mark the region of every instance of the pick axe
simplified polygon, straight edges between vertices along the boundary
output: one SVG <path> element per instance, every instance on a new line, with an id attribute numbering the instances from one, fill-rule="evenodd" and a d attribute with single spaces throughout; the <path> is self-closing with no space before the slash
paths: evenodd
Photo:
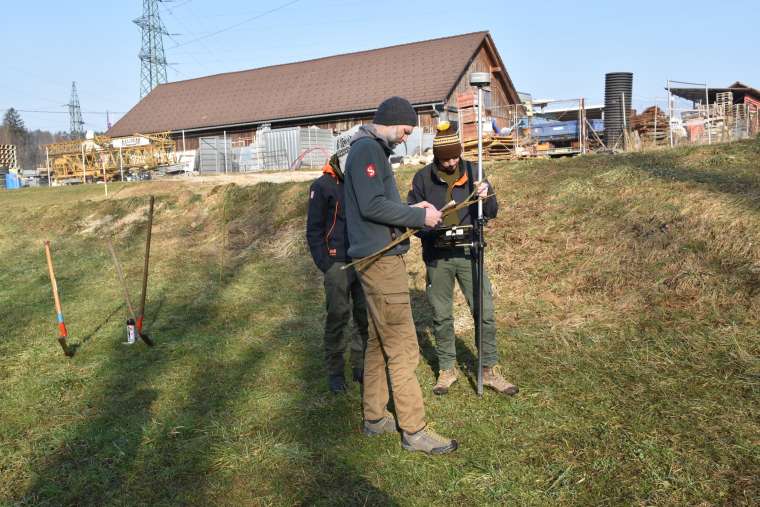
<path id="1" fill-rule="evenodd" d="M 110 237 L 107 237 L 107 245 L 112 256 L 118 279 L 122 287 L 126 303 L 130 318 L 137 322 L 136 314 L 132 305 L 125 277 L 120 263 L 117 256 Z M 153 346 L 154 343 L 147 334 L 143 334 L 139 327 L 137 330 L 140 338 L 149 346 Z"/>

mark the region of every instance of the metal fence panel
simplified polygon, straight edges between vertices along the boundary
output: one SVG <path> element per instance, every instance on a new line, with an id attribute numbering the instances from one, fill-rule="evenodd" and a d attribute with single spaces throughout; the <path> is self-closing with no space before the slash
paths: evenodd
<path id="1" fill-rule="evenodd" d="M 238 168 L 229 137 L 227 137 L 227 144 L 225 152 L 225 141 L 223 136 L 213 136 L 209 137 L 201 137 L 199 140 L 199 173 L 214 173 L 237 172 Z"/>

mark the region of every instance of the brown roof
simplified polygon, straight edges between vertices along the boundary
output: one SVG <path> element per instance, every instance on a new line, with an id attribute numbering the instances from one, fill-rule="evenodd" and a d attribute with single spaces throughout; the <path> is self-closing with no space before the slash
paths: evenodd
<path id="1" fill-rule="evenodd" d="M 745 94 L 756 99 L 760 99 L 760 90 L 755 89 L 738 81 L 725 88 L 721 88 L 709 87 L 707 91 L 709 95 L 709 102 L 715 102 L 717 93 L 733 92 L 735 102 L 737 99 L 742 100 Z M 675 95 L 689 101 L 703 103 L 705 99 L 705 88 L 688 87 L 686 88 L 671 88 L 670 92 Z"/>
<path id="2" fill-rule="evenodd" d="M 401 45 L 243 71 L 227 73 L 159 85 L 137 104 L 107 132 L 111 137 L 171 130 L 175 131 L 237 125 L 296 118 L 325 116 L 351 112 L 374 110 L 381 101 L 392 95 L 401 95 L 416 105 L 442 102 L 446 100 L 482 43 L 493 44 L 487 31 L 460 35 Z"/>

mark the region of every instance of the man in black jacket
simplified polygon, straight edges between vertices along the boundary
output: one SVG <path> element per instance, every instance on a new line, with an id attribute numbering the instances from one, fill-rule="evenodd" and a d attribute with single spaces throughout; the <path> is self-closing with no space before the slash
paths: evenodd
<path id="1" fill-rule="evenodd" d="M 344 358 L 347 344 L 345 329 L 352 313 L 351 302 L 353 300 L 353 315 L 355 328 L 350 345 L 350 359 L 354 381 L 362 383 L 364 356 L 368 335 L 368 322 L 365 298 L 359 281 L 353 268 L 341 269 L 351 261 L 347 254 L 348 246 L 345 217 L 343 175 L 337 153 L 324 166 L 322 176 L 311 185 L 307 220 L 307 239 L 312 257 L 316 265 L 324 274 L 326 314 L 324 337 L 324 353 L 328 375 L 329 388 L 334 393 L 345 393 Z"/>
<path id="2" fill-rule="evenodd" d="M 475 257 L 470 248 L 455 247 L 440 241 L 440 230 L 427 229 L 417 234 L 422 239 L 423 255 L 427 273 L 427 298 L 433 309 L 434 330 L 439 366 L 439 378 L 432 391 L 436 394 L 446 394 L 451 386 L 457 379 L 455 337 L 452 313 L 454 282 L 456 280 L 472 312 L 474 306 Z M 447 122 L 441 122 L 433 145 L 434 161 L 415 174 L 407 200 L 410 205 L 426 201 L 439 208 L 452 200 L 458 203 L 465 201 L 475 190 L 477 172 L 471 163 L 461 158 L 462 148 L 457 131 Z M 515 395 L 519 388 L 504 379 L 499 369 L 493 299 L 490 282 L 484 268 L 483 321 L 483 385 L 505 395 Z M 454 214 L 447 215 L 439 228 L 474 225 L 478 215 L 478 205 L 474 204 Z M 497 199 L 493 196 L 483 201 L 483 213 L 486 218 L 495 218 L 498 211 Z M 486 180 L 478 184 L 478 196 L 483 197 L 494 193 L 490 183 Z"/>

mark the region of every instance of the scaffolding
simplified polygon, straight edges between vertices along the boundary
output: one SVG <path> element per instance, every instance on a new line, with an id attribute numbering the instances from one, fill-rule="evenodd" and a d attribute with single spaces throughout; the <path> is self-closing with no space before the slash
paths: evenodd
<path id="1" fill-rule="evenodd" d="M 155 134 L 139 134 L 126 138 L 113 139 L 106 136 L 93 136 L 82 141 L 69 141 L 47 145 L 46 150 L 48 169 L 51 179 L 57 182 L 85 182 L 123 180 L 129 173 L 155 171 L 162 167 L 176 164 L 176 145 L 167 132 Z"/>

